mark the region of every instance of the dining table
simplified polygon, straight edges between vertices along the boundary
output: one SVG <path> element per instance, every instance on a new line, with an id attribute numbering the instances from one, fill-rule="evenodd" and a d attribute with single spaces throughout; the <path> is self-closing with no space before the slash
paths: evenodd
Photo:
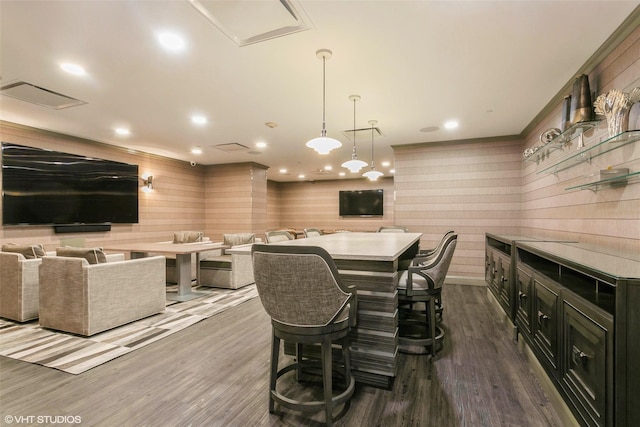
<path id="1" fill-rule="evenodd" d="M 296 246 L 317 246 L 326 250 L 335 262 L 342 282 L 347 286 L 355 286 L 358 301 L 357 316 L 357 326 L 353 328 L 350 334 L 351 341 L 352 369 L 357 382 L 386 389 L 391 387 L 397 371 L 398 349 L 398 296 L 397 287 L 401 270 L 418 252 L 422 233 L 341 232 L 337 233 L 272 243 L 273 245 Z"/>
<path id="2" fill-rule="evenodd" d="M 167 299 L 175 301 L 187 301 L 201 296 L 205 294 L 192 291 L 192 278 L 191 276 L 192 254 L 195 254 L 196 276 L 196 282 L 199 283 L 200 275 L 200 253 L 213 250 L 224 249 L 230 247 L 220 242 L 206 242 L 184 243 L 160 242 L 133 242 L 129 243 L 106 245 L 103 249 L 107 251 L 125 252 L 129 252 L 131 259 L 145 257 L 151 254 L 170 255 L 175 256 L 176 260 L 176 270 L 177 292 L 167 292 Z"/>

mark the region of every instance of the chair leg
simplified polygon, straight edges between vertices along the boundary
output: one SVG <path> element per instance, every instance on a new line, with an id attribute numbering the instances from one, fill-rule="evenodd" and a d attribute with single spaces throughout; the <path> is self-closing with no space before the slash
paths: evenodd
<path id="1" fill-rule="evenodd" d="M 296 343 L 295 356 L 297 364 L 296 375 L 296 382 L 300 382 L 302 378 L 302 366 L 303 348 L 303 344 L 301 343 Z"/>
<path id="2" fill-rule="evenodd" d="M 431 349 L 431 353 L 432 359 L 436 354 L 436 327 L 435 304 L 435 298 L 433 297 L 429 299 L 429 304 L 427 312 L 428 320 L 430 328 L 431 337 L 432 343 Z"/>
<path id="3" fill-rule="evenodd" d="M 343 338 L 342 346 L 344 363 L 345 374 L 344 372 L 345 386 L 349 387 L 350 382 L 351 373 L 350 356 L 350 341 L 348 337 Z"/>
<path id="4" fill-rule="evenodd" d="M 325 336 L 323 339 L 321 352 L 322 354 L 322 361 L 323 383 L 325 403 L 326 420 L 325 423 L 327 427 L 331 427 L 333 420 L 333 408 L 332 377 L 332 352 L 331 341 L 329 337 Z"/>
<path id="5" fill-rule="evenodd" d="M 275 403 L 272 392 L 275 392 L 276 386 L 278 368 L 280 345 L 280 338 L 273 333 L 272 340 L 271 368 L 270 373 L 270 379 L 269 402 L 269 412 L 274 414 L 275 408 Z"/>

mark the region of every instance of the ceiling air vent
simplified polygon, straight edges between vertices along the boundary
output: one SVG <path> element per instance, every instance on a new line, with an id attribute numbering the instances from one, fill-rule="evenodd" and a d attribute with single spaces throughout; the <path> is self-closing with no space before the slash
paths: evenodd
<path id="1" fill-rule="evenodd" d="M 60 109 L 86 104 L 86 102 L 40 87 L 24 81 L 19 81 L 5 85 L 0 88 L 0 93 L 13 98 L 45 107 L 59 110 Z"/>
<path id="2" fill-rule="evenodd" d="M 222 151 L 229 152 L 244 151 L 249 149 L 249 147 L 236 143 L 225 143 L 227 144 L 222 144 L 216 145 L 213 147 Z"/>
<path id="3" fill-rule="evenodd" d="M 212 24 L 239 46 L 244 46 L 310 29 L 311 23 L 304 10 L 297 0 L 263 0 L 259 1 L 245 0 L 226 1 L 212 0 L 189 0 L 190 4 Z"/>

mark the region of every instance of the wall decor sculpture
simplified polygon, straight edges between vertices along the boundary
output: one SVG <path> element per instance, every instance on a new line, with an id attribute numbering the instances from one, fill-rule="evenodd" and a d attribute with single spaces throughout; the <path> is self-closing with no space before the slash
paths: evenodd
<path id="1" fill-rule="evenodd" d="M 640 100 L 640 87 L 636 87 L 629 93 L 622 92 L 621 90 L 613 89 L 606 93 L 598 96 L 594 104 L 595 113 L 599 115 L 604 115 L 607 121 L 608 132 L 610 137 L 613 137 L 628 130 L 629 124 L 629 113 L 633 105 Z"/>

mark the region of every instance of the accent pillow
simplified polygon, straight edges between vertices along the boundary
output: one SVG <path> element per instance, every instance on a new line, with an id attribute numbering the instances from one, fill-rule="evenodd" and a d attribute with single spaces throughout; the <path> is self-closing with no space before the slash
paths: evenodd
<path id="1" fill-rule="evenodd" d="M 174 234 L 173 243 L 188 243 L 201 242 L 203 239 L 204 232 L 188 231 L 184 231 L 182 232 L 175 232 Z"/>
<path id="2" fill-rule="evenodd" d="M 255 242 L 255 233 L 236 233 L 234 234 L 223 234 L 223 244 L 226 246 L 231 246 L 231 247 L 239 245 L 247 244 Z"/>
<path id="3" fill-rule="evenodd" d="M 19 253 L 23 255 L 27 259 L 31 259 L 40 258 L 46 255 L 43 245 L 29 245 L 21 244 L 9 243 L 3 245 L 1 249 L 4 252 L 8 252 Z"/>
<path id="4" fill-rule="evenodd" d="M 102 249 L 103 248 L 84 248 L 70 247 L 60 247 L 56 248 L 56 255 L 66 257 L 75 257 L 84 258 L 91 264 L 98 264 L 107 262 L 106 256 Z"/>

